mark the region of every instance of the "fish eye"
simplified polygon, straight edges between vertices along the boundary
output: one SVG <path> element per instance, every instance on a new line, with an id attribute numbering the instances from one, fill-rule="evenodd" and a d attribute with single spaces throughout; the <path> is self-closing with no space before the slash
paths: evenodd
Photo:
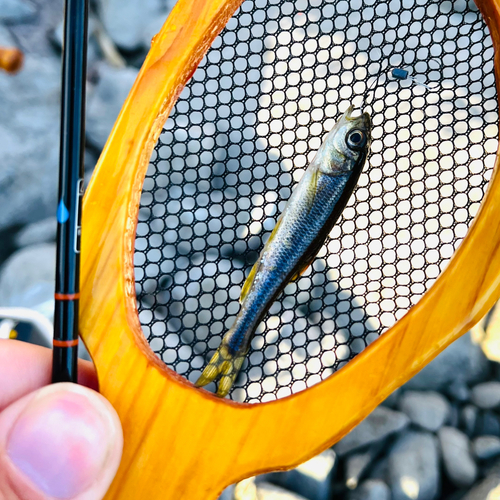
<path id="1" fill-rule="evenodd" d="M 355 150 L 361 150 L 365 146 L 367 142 L 367 138 L 365 133 L 358 129 L 354 129 L 349 132 L 346 136 L 346 143 L 349 148 Z"/>

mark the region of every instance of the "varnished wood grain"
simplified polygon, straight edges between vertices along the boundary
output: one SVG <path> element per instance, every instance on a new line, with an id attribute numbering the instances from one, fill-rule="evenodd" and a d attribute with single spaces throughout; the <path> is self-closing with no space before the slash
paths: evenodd
<path id="1" fill-rule="evenodd" d="M 136 308 L 132 259 L 139 198 L 149 158 L 162 126 L 180 92 L 215 37 L 242 0 L 179 0 L 163 29 L 154 40 L 151 50 L 119 117 L 102 155 L 84 201 L 82 254 L 81 332 L 96 364 L 101 391 L 117 409 L 124 426 L 125 446 L 122 464 L 106 499 L 214 500 L 224 486 L 248 476 L 269 470 L 293 467 L 336 442 L 397 387 L 401 385 L 485 314 L 500 294 L 500 185 L 497 160 L 494 174 L 480 211 L 467 236 L 444 272 L 420 301 L 393 327 L 337 373 L 314 387 L 276 402 L 248 405 L 222 400 L 194 387 L 166 367 L 150 350 L 141 331 Z M 497 3 L 483 1 L 479 3 L 492 32 L 496 49 L 498 44 L 499 9 Z"/>

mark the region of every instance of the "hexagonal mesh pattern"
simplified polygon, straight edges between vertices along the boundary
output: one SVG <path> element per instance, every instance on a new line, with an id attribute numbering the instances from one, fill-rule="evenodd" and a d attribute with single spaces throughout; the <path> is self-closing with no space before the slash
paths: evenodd
<path id="1" fill-rule="evenodd" d="M 385 68 L 406 68 L 417 81 L 429 84 L 430 89 L 408 80 L 395 81 L 385 69 L 375 90 L 367 96 L 374 126 L 371 154 L 350 201 L 310 269 L 297 281 L 288 285 L 258 328 L 247 359 L 230 397 L 238 401 L 259 402 L 283 397 L 319 382 L 349 361 L 409 310 L 432 284 L 459 245 L 479 207 L 493 167 L 497 147 L 498 119 L 491 38 L 474 3 L 461 1 L 381 0 L 246 0 L 220 34 L 181 95 L 154 150 L 142 193 L 135 251 L 136 287 L 140 320 L 151 348 L 168 366 L 194 382 L 238 313 L 240 289 L 294 187 L 337 117 L 352 103 L 359 105 L 369 83 Z"/>

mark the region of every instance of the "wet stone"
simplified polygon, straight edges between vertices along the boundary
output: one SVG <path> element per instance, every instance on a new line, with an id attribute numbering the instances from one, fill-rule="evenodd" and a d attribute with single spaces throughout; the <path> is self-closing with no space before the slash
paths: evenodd
<path id="1" fill-rule="evenodd" d="M 471 395 L 471 399 L 473 403 L 477 406 L 482 409 L 490 409 L 497 408 L 500 404 L 500 382 L 494 381 L 489 381 L 477 385 L 473 387 Z"/>
<path id="2" fill-rule="evenodd" d="M 481 436 L 473 439 L 472 446 L 473 452 L 476 458 L 480 460 L 488 460 L 496 457 L 500 455 L 500 439 L 496 436 Z"/>
<path id="3" fill-rule="evenodd" d="M 339 456 L 343 456 L 353 451 L 360 449 L 365 446 L 379 442 L 388 436 L 403 430 L 409 425 L 409 418 L 403 413 L 392 410 L 383 406 L 377 408 L 334 447 L 335 451 Z"/>
<path id="4" fill-rule="evenodd" d="M 469 440 L 465 434 L 459 430 L 451 427 L 444 427 L 439 430 L 438 435 L 441 448 L 445 472 L 448 477 L 453 484 L 460 488 L 471 486 L 477 478 L 478 471 L 470 450 L 470 444 Z"/>
<path id="5" fill-rule="evenodd" d="M 389 455 L 389 477 L 393 500 L 432 500 L 438 498 L 440 489 L 439 460 L 437 438 L 430 433 L 418 431 L 410 431 L 398 437 Z"/>
<path id="6" fill-rule="evenodd" d="M 430 431 L 435 432 L 449 419 L 451 409 L 449 403 L 444 396 L 437 392 L 431 391 L 422 392 L 416 391 L 407 391 L 401 396 L 398 407 L 400 411 L 404 412 L 410 419 L 413 424 Z"/>

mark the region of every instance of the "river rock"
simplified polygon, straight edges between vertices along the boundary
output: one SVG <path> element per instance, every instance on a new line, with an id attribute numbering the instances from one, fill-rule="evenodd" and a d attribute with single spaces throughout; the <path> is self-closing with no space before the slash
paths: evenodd
<path id="1" fill-rule="evenodd" d="M 500 467 L 498 465 L 488 472 L 486 477 L 461 498 L 461 500 L 496 500 L 498 497 L 498 493 L 500 490 Z"/>
<path id="2" fill-rule="evenodd" d="M 500 436 L 500 421 L 498 417 L 493 411 L 489 410 L 487 411 L 479 412 L 475 431 L 476 435 L 489 435 Z"/>
<path id="3" fill-rule="evenodd" d="M 396 409 L 402 391 L 398 388 L 393 392 L 381 403 L 382 405 L 392 409 Z"/>
<path id="4" fill-rule="evenodd" d="M 53 242 L 56 240 L 57 230 L 57 221 L 56 217 L 50 217 L 43 220 L 29 224 L 18 232 L 15 238 L 15 243 L 18 248 L 41 243 Z"/>
<path id="5" fill-rule="evenodd" d="M 267 474 L 262 479 L 265 481 L 276 485 L 304 496 L 310 500 L 328 500 L 331 496 L 331 489 L 333 477 L 337 463 L 337 457 L 333 450 L 329 449 L 324 452 L 289 471 Z"/>
<path id="6" fill-rule="evenodd" d="M 350 492 L 348 496 L 348 500 L 391 500 L 391 493 L 390 489 L 386 483 L 381 480 L 373 479 L 368 479 L 359 485 L 355 490 Z"/>
<path id="7" fill-rule="evenodd" d="M 488 460 L 497 456 L 500 455 L 500 439 L 496 436 L 481 436 L 474 439 L 472 443 L 472 449 L 477 459 L 482 460 Z"/>
<path id="8" fill-rule="evenodd" d="M 471 438 L 475 433 L 476 428 L 478 419 L 479 410 L 475 406 L 471 405 L 467 405 L 460 411 L 460 423 L 466 434 Z"/>
<path id="9" fill-rule="evenodd" d="M 478 468 L 472 457 L 470 449 L 470 442 L 466 435 L 458 429 L 450 427 L 444 427 L 439 430 L 438 435 L 443 457 L 444 468 L 447 476 L 454 485 L 460 488 L 471 486 L 477 478 Z"/>
<path id="10" fill-rule="evenodd" d="M 48 317 L 53 316 L 53 299 L 55 280 L 56 244 L 41 244 L 27 247 L 18 251 L 5 262 L 0 271 L 0 306 L 15 307 L 25 307 L 34 308 Z"/>
<path id="11" fill-rule="evenodd" d="M 463 380 L 455 380 L 446 388 L 446 392 L 449 397 L 453 400 L 463 403 L 469 401 L 470 397 L 470 390 L 464 382 Z"/>
<path id="12" fill-rule="evenodd" d="M 472 342 L 469 332 L 458 339 L 440 354 L 430 363 L 426 366 L 405 385 L 405 389 L 424 390 L 441 390 L 447 387 L 451 383 L 457 380 L 464 383 L 474 383 L 484 380 L 489 375 L 490 369 L 490 363 L 482 351 L 479 345 Z"/>
<path id="13" fill-rule="evenodd" d="M 257 484 L 257 496 L 258 500 L 308 500 L 308 499 L 295 493 L 266 482 L 262 482 Z"/>
<path id="14" fill-rule="evenodd" d="M 390 435 L 398 432 L 406 428 L 409 424 L 409 418 L 403 413 L 392 410 L 383 406 L 379 406 L 373 412 L 338 443 L 335 445 L 334 449 L 339 456 L 343 456 L 350 452 L 357 450 L 365 446 L 381 441 Z"/>
<path id="15" fill-rule="evenodd" d="M 89 93 L 87 112 L 87 117 L 86 134 L 89 141 L 97 148 L 102 149 L 105 144 L 117 117 L 126 98 L 136 78 L 138 71 L 132 68 L 115 68 L 103 62 L 97 66 L 99 78 L 97 85 Z"/>
<path id="16" fill-rule="evenodd" d="M 407 415 L 413 424 L 427 430 L 434 432 L 438 430 L 448 420 L 450 413 L 450 405 L 444 396 L 437 392 L 431 391 L 422 392 L 414 391 L 406 391 L 399 400 L 399 409 Z"/>
<path id="17" fill-rule="evenodd" d="M 379 454 L 384 444 L 385 443 L 381 442 L 369 447 L 369 449 L 364 452 L 350 454 L 350 455 L 346 457 L 345 464 L 345 472 L 346 486 L 350 489 L 356 489 L 367 470 Z"/>
<path id="18" fill-rule="evenodd" d="M 498 407 L 500 404 L 500 382 L 494 381 L 489 381 L 474 386 L 472 389 L 471 398 L 472 402 L 477 406 L 482 409 L 492 409 Z"/>
<path id="19" fill-rule="evenodd" d="M 390 484 L 393 500 L 432 500 L 438 498 L 440 489 L 439 458 L 437 439 L 430 433 L 418 431 L 411 431 L 400 436 L 395 443 L 389 455 L 389 470 Z"/>
<path id="20" fill-rule="evenodd" d="M 154 33 L 150 33 L 151 27 L 155 20 L 161 19 L 164 22 L 175 2 L 174 0 L 144 0 L 140 2 L 124 2 L 120 0 L 98 0 L 100 16 L 104 26 L 108 34 L 117 46 L 127 51 L 131 51 L 145 47 L 145 40 Z"/>
<path id="21" fill-rule="evenodd" d="M 36 14 L 36 8 L 32 3 L 26 0 L 0 0 L 0 22 L 13 23 L 17 23 L 24 22 L 33 18 Z"/>
<path id="22" fill-rule="evenodd" d="M 54 214 L 57 206 L 58 169 L 59 157 L 60 100 L 61 69 L 59 60 L 55 58 L 32 56 L 28 54 L 25 58 L 23 69 L 15 75 L 0 73 L 0 155 L 2 162 L 0 174 L 0 230 L 18 224 L 24 224 L 40 220 Z"/>

